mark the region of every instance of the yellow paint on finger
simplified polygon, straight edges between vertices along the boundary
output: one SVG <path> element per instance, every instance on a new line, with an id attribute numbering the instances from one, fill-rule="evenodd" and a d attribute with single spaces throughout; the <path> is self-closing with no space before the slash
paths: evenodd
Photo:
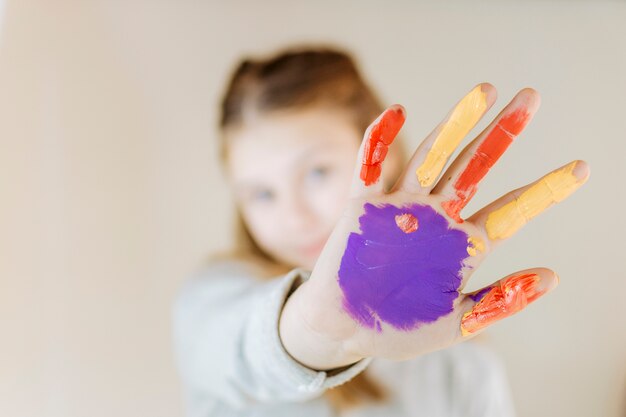
<path id="1" fill-rule="evenodd" d="M 485 224 L 489 238 L 494 239 L 503 239 L 511 236 L 531 219 L 555 203 L 563 200 L 585 182 L 579 179 L 572 173 L 578 161 L 574 161 L 564 167 L 545 176 L 515 199 L 489 214 Z"/>
<path id="2" fill-rule="evenodd" d="M 469 246 L 467 247 L 467 251 L 470 256 L 475 256 L 480 252 L 484 252 L 485 248 L 483 240 L 478 237 L 473 236 L 468 238 L 468 242 Z"/>
<path id="3" fill-rule="evenodd" d="M 424 161 L 416 170 L 416 174 L 421 185 L 425 187 L 432 185 L 439 175 L 449 158 L 461 141 L 480 119 L 487 107 L 487 98 L 480 85 L 475 88 L 461 100 L 453 110 L 448 119 L 441 128 L 435 140 Z"/>

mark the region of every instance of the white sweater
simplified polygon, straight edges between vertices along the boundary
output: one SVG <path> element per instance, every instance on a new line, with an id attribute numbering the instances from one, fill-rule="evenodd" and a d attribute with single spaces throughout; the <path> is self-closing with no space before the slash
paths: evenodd
<path id="1" fill-rule="evenodd" d="M 344 416 L 411 416 L 514 417 L 513 405 L 503 365 L 491 351 L 471 341 L 401 362 L 368 358 L 333 374 L 309 369 L 292 358 L 282 346 L 278 332 L 278 322 L 281 310 L 289 293 L 310 276 L 310 271 L 298 268 L 281 277 L 267 281 L 256 279 L 254 267 L 242 262 L 224 261 L 212 265 L 189 278 L 181 288 L 173 308 L 173 331 L 176 360 L 183 386 L 187 417 L 229 416 L 271 416 L 324 417 L 337 415 L 322 394 L 326 389 L 342 384 L 367 368 L 367 372 L 390 392 L 389 400 L 380 404 L 370 404 L 347 411 Z"/>

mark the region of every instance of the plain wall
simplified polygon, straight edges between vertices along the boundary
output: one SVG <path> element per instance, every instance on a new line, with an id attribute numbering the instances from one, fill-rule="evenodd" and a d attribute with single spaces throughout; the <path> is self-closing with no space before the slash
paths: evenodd
<path id="1" fill-rule="evenodd" d="M 478 288 L 515 271 L 536 266 L 551 267 L 562 277 L 559 288 L 544 299 L 487 331 L 488 342 L 505 360 L 519 416 L 625 416 L 626 344 L 624 249 L 624 173 L 626 102 L 626 3 L 605 1 L 531 2 L 307 2 L 112 1 L 8 0 L 0 40 L 0 414 L 4 416 L 182 416 L 179 382 L 173 362 L 170 334 L 170 308 L 177 287 L 209 252 L 229 246 L 232 202 L 217 165 L 215 134 L 217 106 L 228 73 L 243 54 L 269 53 L 280 47 L 302 42 L 333 42 L 354 52 L 369 80 L 387 103 L 404 103 L 409 113 L 403 134 L 411 151 L 457 101 L 478 82 L 489 81 L 498 88 L 500 98 L 489 114 L 492 118 L 519 89 L 530 85 L 542 93 L 543 105 L 533 122 L 490 172 L 464 214 L 469 214 L 506 192 L 530 182 L 575 158 L 588 161 L 592 172 L 587 184 L 570 198 L 542 214 L 490 256 L 470 282 L 468 290 Z"/>

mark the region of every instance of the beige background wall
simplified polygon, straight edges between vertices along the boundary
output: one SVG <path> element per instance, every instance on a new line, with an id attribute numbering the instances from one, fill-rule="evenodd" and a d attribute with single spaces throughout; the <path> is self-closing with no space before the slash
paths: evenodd
<path id="1" fill-rule="evenodd" d="M 543 265 L 555 269 L 563 280 L 556 291 L 524 312 L 488 330 L 489 341 L 505 360 L 520 416 L 619 416 L 626 409 L 625 222 L 626 2 L 549 2 L 379 2 L 261 2 L 155 1 L 87 1 L 7 0 L 0 43 L 0 416 L 181 416 L 182 409 L 170 345 L 170 304 L 177 286 L 208 252 L 228 246 L 231 203 L 216 165 L 214 134 L 217 101 L 230 67 L 244 53 L 273 51 L 276 47 L 300 41 L 335 41 L 355 52 L 370 80 L 386 101 L 403 103 L 410 113 L 404 132 L 412 149 L 474 83 L 490 81 L 499 89 L 500 98 L 490 115 L 494 115 L 519 88 L 532 85 L 543 94 L 543 106 L 535 120 L 489 175 L 465 214 L 573 159 L 587 159 L 592 171 L 588 184 L 571 198 L 539 217 L 487 260 L 470 285 L 473 290 L 515 270 Z"/>

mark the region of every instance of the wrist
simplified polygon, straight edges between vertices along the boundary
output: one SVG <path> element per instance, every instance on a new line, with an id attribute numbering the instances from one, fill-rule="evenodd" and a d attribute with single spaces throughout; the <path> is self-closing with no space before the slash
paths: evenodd
<path id="1" fill-rule="evenodd" d="M 325 324 L 328 318 L 333 318 L 328 313 L 331 309 L 321 304 L 319 298 L 316 300 L 311 298 L 311 287 L 307 281 L 291 294 L 284 305 L 279 322 L 279 335 L 284 348 L 294 359 L 303 365 L 316 370 L 328 370 L 352 364 L 364 358 L 355 352 L 347 350 L 348 342 L 342 335 L 333 333 Z"/>

